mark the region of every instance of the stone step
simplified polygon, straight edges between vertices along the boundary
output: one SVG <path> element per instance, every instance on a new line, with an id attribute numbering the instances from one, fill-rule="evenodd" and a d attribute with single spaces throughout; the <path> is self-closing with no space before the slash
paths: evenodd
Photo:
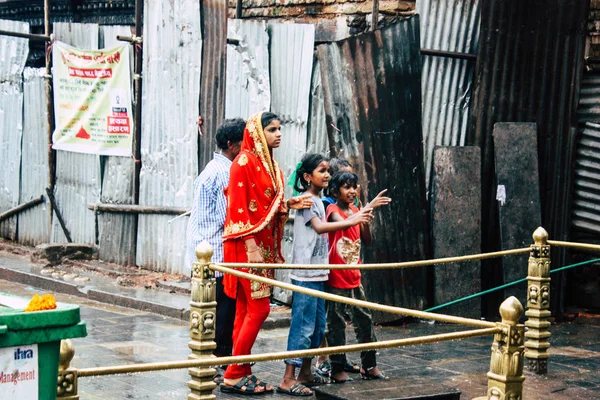
<path id="1" fill-rule="evenodd" d="M 365 400 L 369 399 L 380 400 L 408 400 L 412 399 L 425 400 L 460 400 L 461 390 L 445 386 L 436 381 L 422 377 L 415 377 L 411 376 L 410 378 L 392 378 L 388 380 L 366 380 L 356 379 L 352 382 L 341 384 L 334 384 L 324 385 L 312 388 L 318 400 Z"/>

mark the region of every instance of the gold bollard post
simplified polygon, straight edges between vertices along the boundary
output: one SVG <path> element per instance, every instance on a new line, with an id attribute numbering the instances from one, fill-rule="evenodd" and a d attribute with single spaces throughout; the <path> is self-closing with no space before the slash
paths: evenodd
<path id="1" fill-rule="evenodd" d="M 216 282 L 213 271 L 208 268 L 213 254 L 213 248 L 206 242 L 202 242 L 196 248 L 197 261 L 193 263 L 192 274 L 190 312 L 190 341 L 187 346 L 193 351 L 188 359 L 194 359 L 214 357 L 213 352 L 217 346 L 214 341 L 215 333 L 216 305 Z M 188 400 L 205 400 L 216 399 L 213 390 L 217 387 L 212 378 L 217 371 L 213 368 L 189 368 L 188 371 L 191 377 L 187 384 L 191 391 L 188 395 Z"/>
<path id="2" fill-rule="evenodd" d="M 550 246 L 547 242 L 548 234 L 542 227 L 538 227 L 533 234 L 534 243 L 531 247 L 530 257 L 528 263 L 528 270 L 527 309 L 524 315 L 528 318 L 524 325 L 529 329 L 525 334 L 526 341 L 525 345 L 526 349 L 525 356 L 528 360 L 528 370 L 538 374 L 546 374 L 550 344 L 548 340 L 551 335 L 549 331 L 551 314 L 550 309 Z"/>
<path id="3" fill-rule="evenodd" d="M 523 374 L 524 360 L 524 324 L 517 324 L 523 313 L 523 306 L 516 297 L 511 296 L 502 303 L 499 310 L 503 321 L 496 324 L 502 328 L 502 332 L 495 335 L 491 350 L 490 370 L 488 374 L 488 387 L 487 396 L 478 398 L 475 400 L 523 400 L 523 384 L 524 378 Z"/>
<path id="4" fill-rule="evenodd" d="M 74 347 L 70 339 L 61 340 L 57 388 L 57 400 L 79 400 L 78 389 L 78 377 L 77 370 L 70 367 L 70 363 L 74 356 L 75 352 Z"/>

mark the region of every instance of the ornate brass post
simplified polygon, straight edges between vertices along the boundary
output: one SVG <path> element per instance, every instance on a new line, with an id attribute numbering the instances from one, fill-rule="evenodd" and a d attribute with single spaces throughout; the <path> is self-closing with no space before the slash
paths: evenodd
<path id="1" fill-rule="evenodd" d="M 502 303 L 499 310 L 503 321 L 496 324 L 502 328 L 502 332 L 495 335 L 491 350 L 490 370 L 488 374 L 488 389 L 486 397 L 481 397 L 475 400 L 487 399 L 492 400 L 522 400 L 523 384 L 524 378 L 523 374 L 524 360 L 524 324 L 517 324 L 523 313 L 523 307 L 516 297 L 511 296 Z"/>
<path id="2" fill-rule="evenodd" d="M 547 339 L 551 336 L 549 329 L 551 324 L 549 320 L 551 315 L 550 308 L 550 246 L 547 242 L 549 234 L 542 227 L 538 227 L 533 234 L 534 243 L 531 247 L 531 251 L 528 266 L 527 310 L 525 314 L 528 318 L 524 325 L 529 329 L 525 334 L 526 340 L 525 345 L 526 349 L 525 356 L 528 360 L 528 369 L 537 374 L 546 374 L 550 344 Z"/>
<path id="3" fill-rule="evenodd" d="M 216 347 L 214 340 L 215 333 L 216 305 L 216 282 L 213 271 L 208 268 L 213 254 L 213 248 L 206 242 L 202 242 L 196 248 L 197 261 L 193 263 L 192 272 L 190 315 L 190 341 L 188 345 L 192 352 L 188 359 L 214 357 L 213 352 Z M 191 391 L 188 395 L 188 400 L 203 400 L 216 399 L 213 390 L 217 387 L 212 378 L 217 371 L 213 368 L 189 368 L 188 371 L 191 377 L 187 384 Z"/>
<path id="4" fill-rule="evenodd" d="M 78 374 L 76 369 L 70 367 L 70 363 L 75 354 L 74 347 L 70 339 L 61 340 L 60 348 L 60 352 L 57 388 L 57 400 L 79 400 L 78 389 Z"/>

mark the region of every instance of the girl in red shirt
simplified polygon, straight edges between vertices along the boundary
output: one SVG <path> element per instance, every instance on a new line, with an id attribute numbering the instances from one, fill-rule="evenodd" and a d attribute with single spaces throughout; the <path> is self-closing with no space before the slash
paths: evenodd
<path id="1" fill-rule="evenodd" d="M 377 342 L 370 311 L 364 308 L 352 306 L 348 307 L 342 303 L 330 301 L 327 304 L 327 325 L 326 338 L 329 346 L 341 346 L 346 344 L 344 312 L 348 311 L 354 325 L 358 343 Z M 370 245 L 372 238 L 368 224 L 363 223 L 344 230 L 340 230 L 329 233 L 329 264 L 361 264 L 360 256 L 361 244 Z M 360 211 L 353 205 L 358 194 L 358 177 L 352 172 L 339 172 L 332 177 L 329 186 L 337 202 L 329 206 L 327 210 L 327 220 L 331 222 L 343 221 Z M 360 300 L 366 300 L 364 289 L 361 283 L 361 274 L 359 269 L 330 270 L 326 290 L 330 293 Z M 361 352 L 361 374 L 364 379 L 388 379 L 376 366 L 376 350 Z M 347 360 L 345 354 L 330 355 L 331 371 L 331 379 L 333 383 L 344 383 L 352 380 L 344 370 Z M 391 198 L 383 196 L 387 190 L 384 190 L 364 207 L 373 209 L 390 203 Z"/>

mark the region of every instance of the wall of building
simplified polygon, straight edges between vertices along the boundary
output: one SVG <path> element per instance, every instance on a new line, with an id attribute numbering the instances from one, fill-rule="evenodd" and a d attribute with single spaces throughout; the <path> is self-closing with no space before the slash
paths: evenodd
<path id="1" fill-rule="evenodd" d="M 312 23 L 316 26 L 315 38 L 316 42 L 338 40 L 370 29 L 372 20 L 373 0 L 242 0 L 242 18 L 287 20 L 293 22 Z M 380 26 L 388 24 L 398 19 L 412 15 L 415 11 L 415 0 L 379 0 L 379 15 L 378 22 Z M 230 17 L 234 19 L 237 0 L 229 0 Z"/>

